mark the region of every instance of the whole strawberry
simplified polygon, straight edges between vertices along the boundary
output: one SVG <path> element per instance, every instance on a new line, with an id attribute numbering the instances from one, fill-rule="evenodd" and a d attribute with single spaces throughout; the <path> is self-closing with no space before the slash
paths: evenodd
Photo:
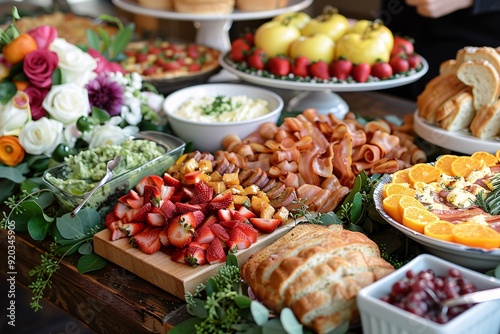
<path id="1" fill-rule="evenodd" d="M 254 49 L 252 53 L 247 57 L 247 65 L 256 70 L 264 70 L 266 65 L 267 60 L 267 56 L 264 50 L 257 48 L 258 49 Z"/>
<path id="2" fill-rule="evenodd" d="M 421 60 L 419 55 L 415 53 L 410 53 L 412 54 L 408 54 L 407 57 L 409 63 L 409 67 L 412 69 L 417 68 L 421 65 Z"/>
<path id="3" fill-rule="evenodd" d="M 370 74 L 371 68 L 371 66 L 367 63 L 359 63 L 361 64 L 357 64 L 353 65 L 353 68 L 351 74 L 353 78 L 356 82 L 363 83 L 367 81 Z"/>
<path id="4" fill-rule="evenodd" d="M 371 67 L 371 72 L 370 74 L 374 77 L 381 79 L 386 79 L 392 76 L 393 74 L 393 70 L 389 63 L 380 61 L 375 62 Z"/>
<path id="5" fill-rule="evenodd" d="M 402 54 L 397 54 L 391 58 L 389 63 L 392 68 L 394 73 L 403 73 L 408 71 L 410 67 L 409 62 L 406 55 Z"/>
<path id="6" fill-rule="evenodd" d="M 242 38 L 241 38 L 234 40 L 231 45 L 230 57 L 233 61 L 237 62 L 241 62 L 245 60 L 246 55 L 249 51 L 251 47 L 247 40 Z"/>
<path id="7" fill-rule="evenodd" d="M 315 62 L 310 65 L 309 68 L 310 75 L 317 78 L 325 80 L 329 79 L 329 67 L 327 63 L 323 61 L 319 61 Z"/>
<path id="8" fill-rule="evenodd" d="M 332 77 L 336 77 L 338 80 L 342 81 L 347 79 L 347 78 L 351 73 L 353 66 L 352 62 L 348 60 L 343 58 L 339 58 L 331 63 L 330 66 L 330 74 Z"/>
<path id="9" fill-rule="evenodd" d="M 293 60 L 291 67 L 291 72 L 296 76 L 302 77 L 306 77 L 309 75 L 308 68 L 310 62 L 308 58 L 303 56 L 300 56 Z"/>
<path id="10" fill-rule="evenodd" d="M 285 76 L 289 74 L 290 72 L 290 60 L 285 57 L 281 56 L 277 56 L 269 59 L 267 63 L 267 68 L 269 72 L 277 76 Z"/>

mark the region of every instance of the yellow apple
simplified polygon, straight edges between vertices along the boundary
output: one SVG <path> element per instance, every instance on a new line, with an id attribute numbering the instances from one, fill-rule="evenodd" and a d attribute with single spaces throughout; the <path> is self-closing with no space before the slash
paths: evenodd
<path id="1" fill-rule="evenodd" d="M 347 33 L 342 38 L 337 41 L 335 49 L 335 59 L 343 57 L 350 61 L 354 64 L 367 63 L 371 65 L 378 61 L 388 62 L 390 57 L 390 50 L 388 50 L 385 42 L 377 36 L 365 36 L 364 34 L 352 33 Z"/>
<path id="2" fill-rule="evenodd" d="M 289 47 L 291 43 L 301 36 L 299 29 L 292 24 L 279 21 L 269 21 L 258 27 L 254 36 L 255 46 L 264 50 L 269 58 L 278 55 L 288 55 Z"/>
<path id="3" fill-rule="evenodd" d="M 394 43 L 394 38 L 391 30 L 384 25 L 381 20 L 370 21 L 368 20 L 358 20 L 349 31 L 350 32 L 362 34 L 366 34 L 369 36 L 373 36 L 378 35 L 386 44 L 388 49 L 392 50 Z"/>
<path id="4" fill-rule="evenodd" d="M 317 34 L 309 36 L 302 36 L 296 40 L 291 44 L 289 54 L 290 58 L 294 59 L 300 56 L 303 56 L 307 58 L 312 62 L 322 60 L 328 63 L 332 61 L 334 56 L 335 42 L 328 36 L 324 34 Z"/>
<path id="5" fill-rule="evenodd" d="M 275 16 L 272 21 L 277 21 L 282 22 L 288 20 L 289 23 L 297 27 L 298 29 L 302 29 L 311 19 L 311 18 L 307 13 L 303 12 L 288 12 Z"/>
<path id="6" fill-rule="evenodd" d="M 315 18 L 313 18 L 303 27 L 301 31 L 302 35 L 307 36 L 319 33 L 327 34 L 333 41 L 336 41 L 344 35 L 348 31 L 350 27 L 349 22 L 346 17 L 333 11 L 325 11 L 323 14 Z"/>

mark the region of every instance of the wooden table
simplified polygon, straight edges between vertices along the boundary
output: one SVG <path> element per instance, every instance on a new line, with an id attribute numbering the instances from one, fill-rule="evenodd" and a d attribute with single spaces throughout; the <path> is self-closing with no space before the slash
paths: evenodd
<path id="1" fill-rule="evenodd" d="M 52 278 L 52 288 L 46 290 L 46 298 L 49 302 L 80 320 L 98 333 L 165 333 L 173 326 L 187 317 L 184 307 L 184 302 L 114 264 L 110 263 L 103 269 L 83 275 L 78 272 L 75 266 L 76 257 L 71 257 L 62 261 L 60 270 L 56 272 Z M 377 92 L 361 92 L 357 93 L 342 93 L 338 94 L 349 104 L 351 111 L 364 115 L 375 117 L 390 114 L 401 116 L 414 112 L 416 107 L 414 102 L 405 100 Z M 48 249 L 49 242 L 36 243 L 26 234 L 16 234 L 15 245 L 15 277 L 18 283 L 28 287 L 32 280 L 28 272 L 40 263 L 40 255 Z M 0 254 L 7 254 L 7 230 L 0 230 Z M 0 263 L 0 276 L 6 275 L 9 271 L 5 255 Z M 25 319 L 17 318 L 17 322 L 20 327 Z"/>

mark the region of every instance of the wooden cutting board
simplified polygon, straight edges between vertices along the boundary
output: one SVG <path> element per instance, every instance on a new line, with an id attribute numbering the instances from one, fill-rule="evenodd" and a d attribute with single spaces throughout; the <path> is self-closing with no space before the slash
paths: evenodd
<path id="1" fill-rule="evenodd" d="M 114 241 L 110 241 L 110 231 L 106 229 L 94 235 L 93 239 L 94 249 L 95 253 L 112 262 L 128 270 L 138 276 L 176 296 L 183 299 L 186 291 L 194 293 L 198 285 L 205 282 L 209 278 L 215 275 L 218 269 L 222 264 L 210 265 L 210 264 L 194 267 L 172 261 L 168 255 L 160 251 L 150 255 L 146 254 L 142 250 L 132 247 L 129 243 L 129 238 L 125 238 Z M 252 244 L 248 249 L 240 251 L 236 253 L 239 265 L 242 266 L 248 259 L 250 255 L 272 243 L 287 232 L 294 224 L 289 224 L 280 227 L 271 234 L 261 234 L 256 243 Z"/>

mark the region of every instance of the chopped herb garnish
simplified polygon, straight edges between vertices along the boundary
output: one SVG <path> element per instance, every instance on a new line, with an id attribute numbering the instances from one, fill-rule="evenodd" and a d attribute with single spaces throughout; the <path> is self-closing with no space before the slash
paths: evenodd
<path id="1" fill-rule="evenodd" d="M 224 113 L 233 111 L 241 106 L 241 102 L 237 102 L 234 106 L 230 97 L 222 96 L 224 95 L 220 95 L 216 96 L 213 102 L 207 105 L 201 107 L 203 115 L 218 116 Z"/>

